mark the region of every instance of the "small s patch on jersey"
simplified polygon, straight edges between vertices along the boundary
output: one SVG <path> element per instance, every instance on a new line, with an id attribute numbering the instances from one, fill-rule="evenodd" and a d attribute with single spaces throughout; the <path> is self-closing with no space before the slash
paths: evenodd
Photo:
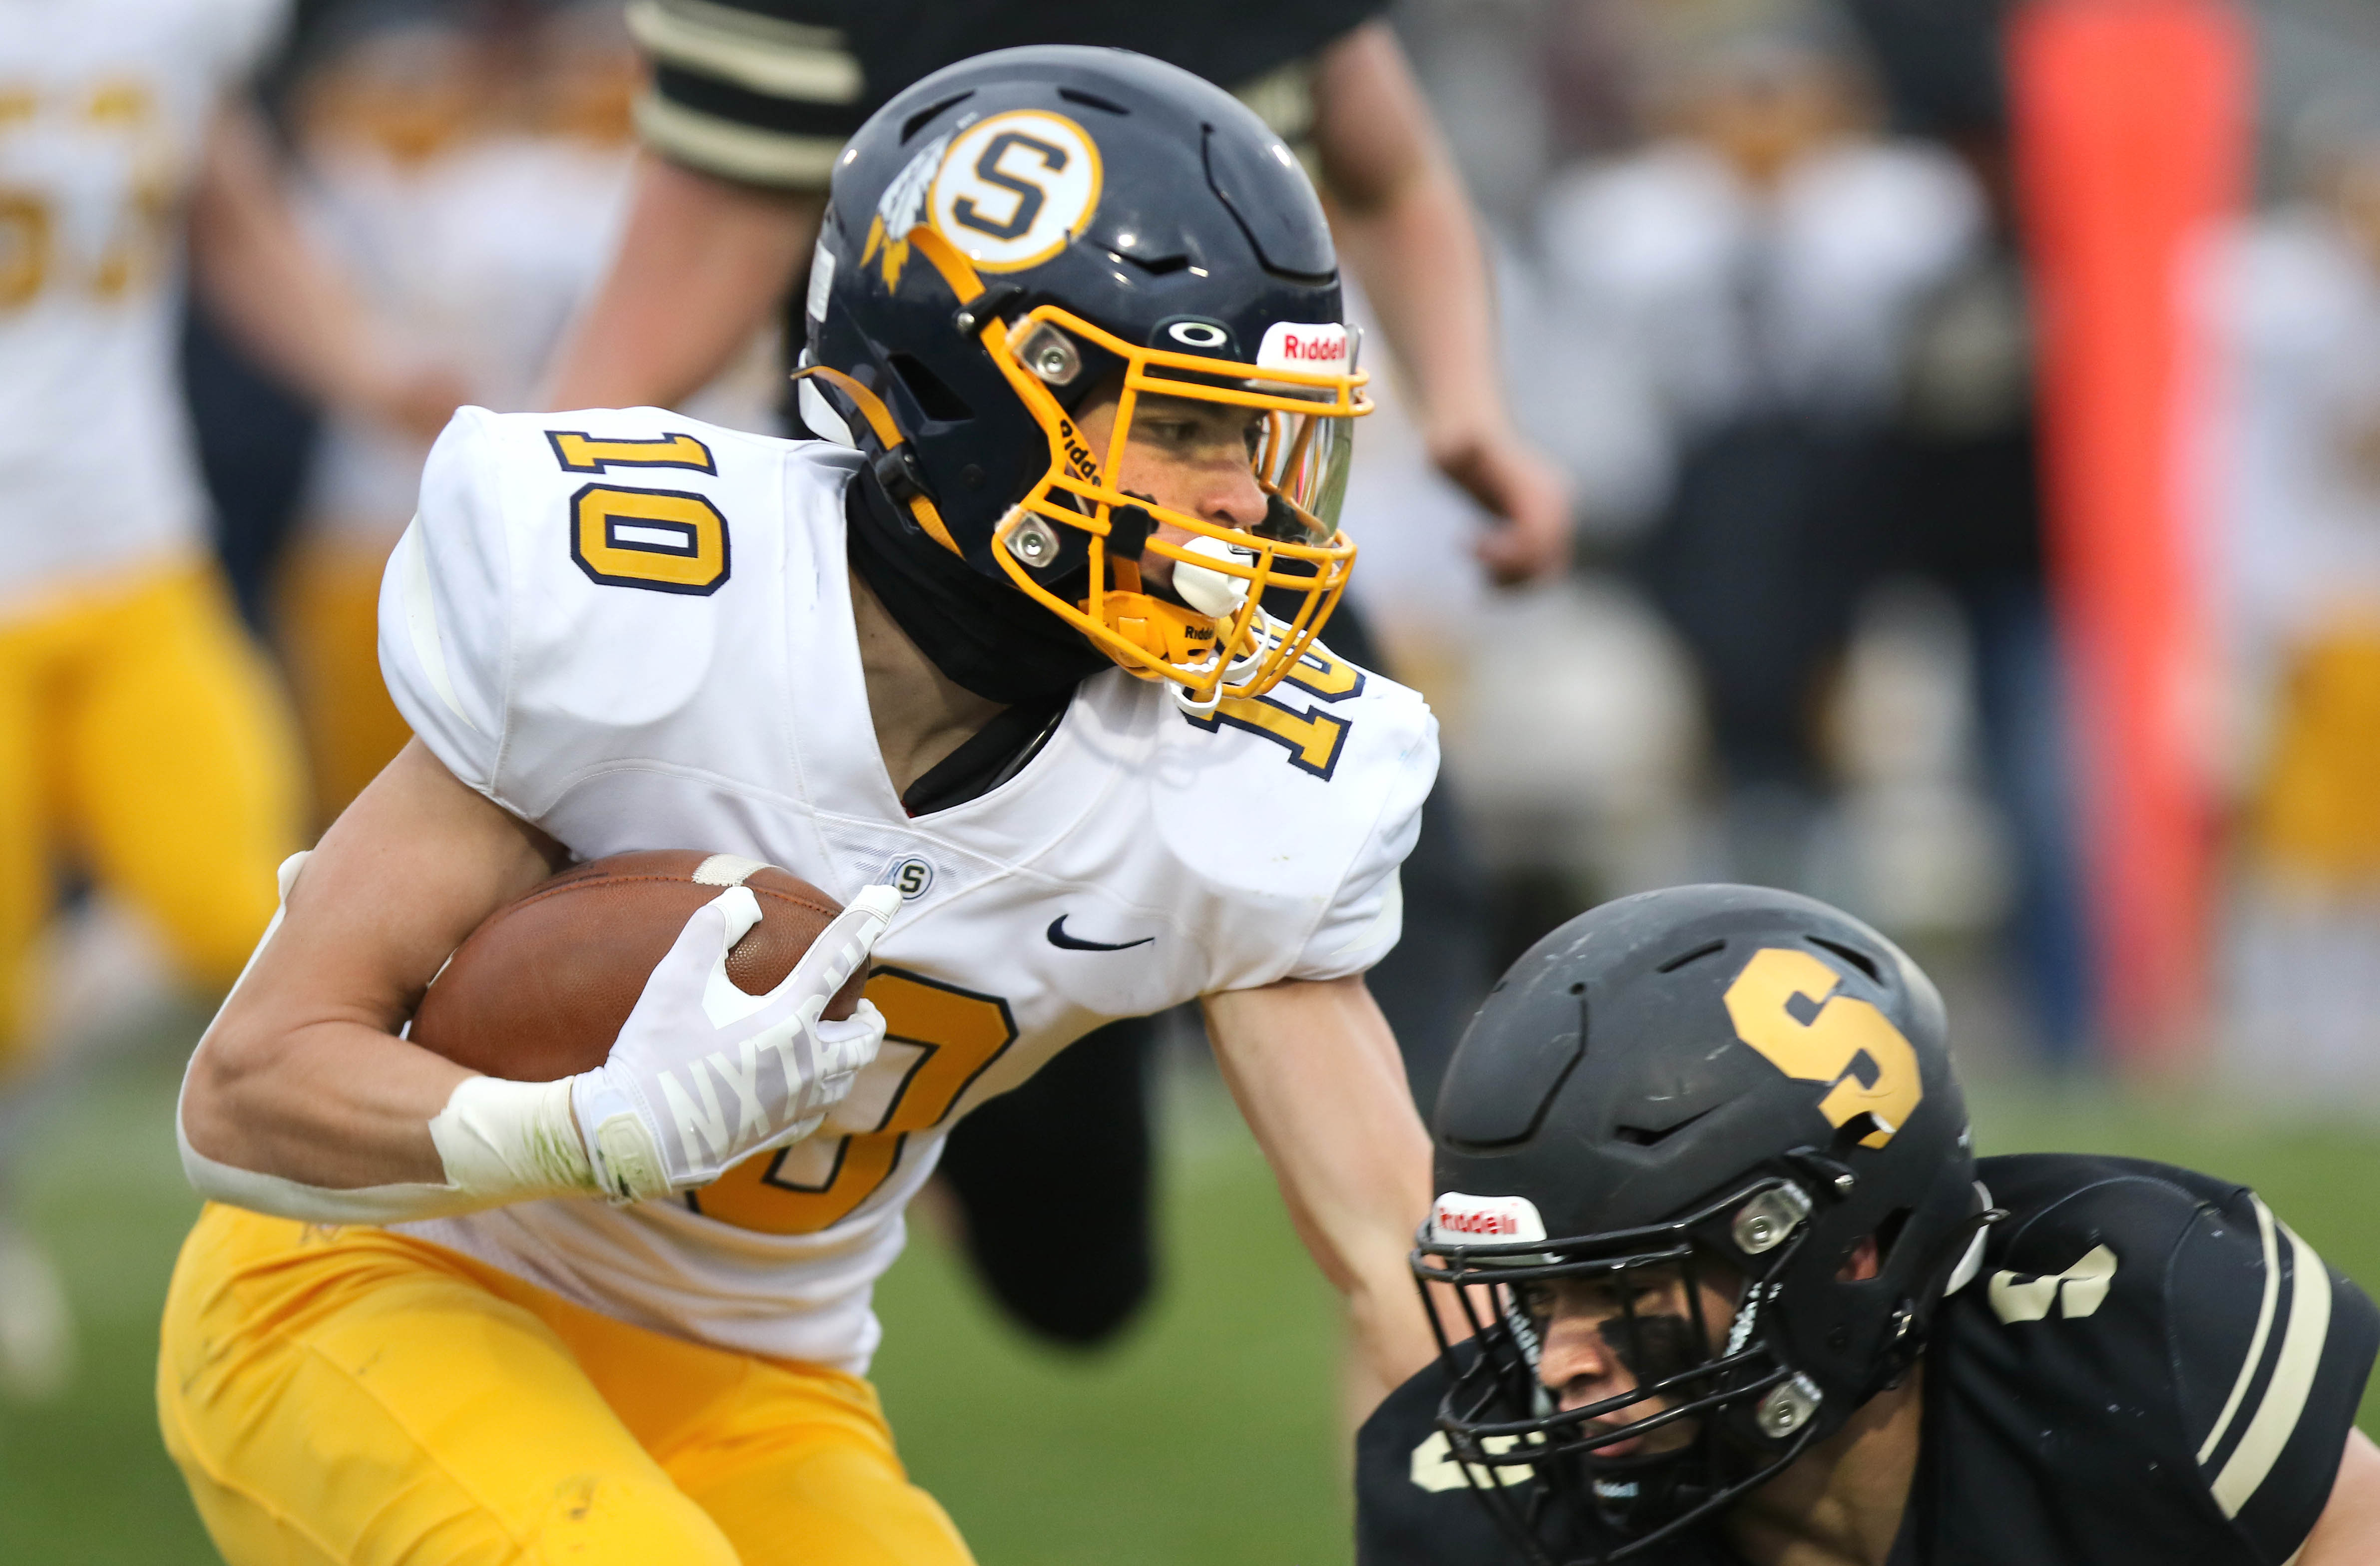
<path id="1" fill-rule="evenodd" d="M 928 859 L 913 856 L 897 859 L 887 867 L 882 880 L 899 892 L 905 901 L 915 901 L 931 888 L 935 876 L 934 867 Z"/>

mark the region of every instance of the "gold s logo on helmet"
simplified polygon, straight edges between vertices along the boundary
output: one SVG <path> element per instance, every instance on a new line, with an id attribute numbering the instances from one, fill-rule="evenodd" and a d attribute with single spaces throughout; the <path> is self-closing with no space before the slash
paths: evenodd
<path id="1" fill-rule="evenodd" d="M 1099 200 L 1103 171 L 1096 145 L 1079 125 L 1061 115 L 1038 110 L 1018 110 L 993 115 L 957 133 L 941 160 L 926 201 L 927 220 L 981 272 L 1018 271 L 1049 260 L 1087 225 Z"/>
<path id="2" fill-rule="evenodd" d="M 1723 1000 L 1739 1038 L 1790 1078 L 1832 1085 L 1817 1108 L 1839 1129 L 1864 1113 L 1876 1128 L 1859 1139 L 1861 1147 L 1884 1147 L 1923 1099 L 1920 1066 L 1911 1043 L 1872 1002 L 1838 992 L 1843 977 L 1819 958 L 1799 948 L 1771 948 L 1756 952 L 1727 990 Z"/>

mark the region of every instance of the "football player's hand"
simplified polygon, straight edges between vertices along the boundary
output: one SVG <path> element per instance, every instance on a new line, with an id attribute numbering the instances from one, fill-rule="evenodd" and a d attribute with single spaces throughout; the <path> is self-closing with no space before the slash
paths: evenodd
<path id="1" fill-rule="evenodd" d="M 616 1201 L 641 1199 L 706 1184 L 736 1161 L 763 1147 L 809 1135 L 876 1054 L 884 1038 L 884 1019 L 864 998 L 847 1021 L 822 1016 L 833 996 L 861 969 L 901 900 L 890 886 L 867 887 L 821 933 L 782 983 L 764 996 L 747 995 L 726 974 L 726 954 L 762 917 L 752 892 L 739 885 L 698 909 L 650 977 L 603 1065 L 572 1078 L 572 1102 L 599 1184 Z"/>
<path id="2" fill-rule="evenodd" d="M 1440 470 L 1502 522 L 1479 539 L 1474 552 L 1498 585 L 1509 587 L 1550 577 L 1566 569 L 1571 558 L 1572 526 L 1568 482 L 1555 465 L 1500 426 L 1484 426 L 1434 436 L 1429 443 L 1430 458 Z"/>

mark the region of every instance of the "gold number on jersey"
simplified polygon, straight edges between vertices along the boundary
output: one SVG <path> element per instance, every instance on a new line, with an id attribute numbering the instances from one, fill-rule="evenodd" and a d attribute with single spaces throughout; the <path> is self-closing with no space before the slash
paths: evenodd
<path id="1" fill-rule="evenodd" d="M 1265 735 L 1288 748 L 1291 764 L 1326 781 L 1332 776 L 1352 721 L 1323 711 L 1303 712 L 1269 697 L 1224 698 L 1210 715 L 1187 715 L 1192 724 L 1212 731 L 1225 724 Z M 1366 679 L 1360 671 L 1318 646 L 1308 650 L 1284 680 L 1328 702 L 1337 702 L 1361 692 Z"/>
<path id="2" fill-rule="evenodd" d="M 704 496 L 678 492 L 634 490 L 590 483 L 571 498 L 571 556 L 589 578 L 601 584 L 697 595 L 708 595 L 729 578 L 731 563 L 727 522 L 718 509 Z"/>
<path id="3" fill-rule="evenodd" d="M 1838 992 L 1843 977 L 1811 953 L 1796 948 L 1765 948 L 1757 952 L 1726 991 L 1724 1001 L 1739 1038 L 1791 1078 L 1832 1085 L 1817 1108 L 1838 1128 L 1860 1115 L 1868 1114 L 1875 1128 L 1860 1139 L 1862 1147 L 1884 1147 L 1923 1099 L 1920 1066 L 1910 1042 L 1871 1002 Z"/>
<path id="4" fill-rule="evenodd" d="M 110 237 L 91 275 L 91 291 L 102 299 L 115 299 L 161 278 L 170 247 L 175 206 L 170 164 L 156 122 L 154 98 L 146 83 L 133 79 L 110 79 L 95 86 L 83 106 L 86 119 L 135 139 L 137 150 L 124 208 L 111 226 Z"/>
<path id="5" fill-rule="evenodd" d="M 686 468 L 715 475 L 717 471 L 710 447 L 690 434 L 671 433 L 653 438 L 603 439 L 578 431 L 549 431 L 545 433 L 564 470 L 579 473 L 607 472 L 614 467 L 656 467 Z"/>
<path id="6" fill-rule="evenodd" d="M 809 1144 L 758 1154 L 727 1170 L 715 1183 L 686 1196 L 694 1210 L 742 1228 L 775 1234 L 814 1233 L 845 1219 L 881 1185 L 898 1166 L 907 1135 L 932 1127 L 947 1117 L 962 1094 L 1015 1039 L 1016 1030 L 1006 1002 L 887 967 L 872 974 L 864 991 L 887 1018 L 887 1042 L 917 1046 L 922 1052 L 894 1091 L 877 1127 L 839 1138 L 824 1178 L 807 1184 L 787 1171 L 788 1160 L 797 1152 L 816 1157 Z"/>
<path id="7" fill-rule="evenodd" d="M 62 264 L 60 236 L 49 194 L 37 188 L 0 188 L 0 311 L 28 306 L 55 277 L 79 283 L 99 300 L 112 301 L 156 282 L 164 273 L 174 214 L 173 160 L 149 85 L 134 78 L 109 78 L 69 103 L 71 117 L 128 140 L 129 150 L 123 209 L 111 224 L 105 247 L 86 269 Z M 0 85 L 0 137 L 16 125 L 31 121 L 42 107 L 42 96 L 30 87 Z"/>
<path id="8" fill-rule="evenodd" d="M 50 208 L 37 196 L 27 191 L 0 189 L 0 310 L 23 306 L 39 294 L 47 275 L 51 240 Z"/>

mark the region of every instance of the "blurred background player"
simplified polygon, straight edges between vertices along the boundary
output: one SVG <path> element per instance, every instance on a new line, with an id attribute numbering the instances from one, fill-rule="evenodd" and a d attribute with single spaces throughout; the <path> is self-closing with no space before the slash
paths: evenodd
<path id="1" fill-rule="evenodd" d="M 386 329 L 455 369 L 465 402 L 500 409 L 525 407 L 564 328 L 598 281 L 619 228 L 634 143 L 629 115 L 639 67 L 618 6 L 599 3 L 557 7 L 345 5 L 328 11 L 303 48 L 289 117 L 305 179 L 302 210 L 310 232 L 342 261 Z M 382 687 L 374 630 L 381 578 L 391 549 L 413 513 L 431 434 L 366 408 L 334 410 L 305 471 L 297 525 L 280 566 L 273 630 L 289 674 L 311 766 L 316 821 L 327 824 L 399 750 L 409 734 Z M 710 387 L 681 401 L 686 412 L 738 429 L 772 429 L 778 397 L 773 343 L 765 333 Z"/>
<path id="2" fill-rule="evenodd" d="M 2221 568 L 2240 744 L 2226 760 L 2240 799 L 2240 883 L 2233 917 L 2230 1050 L 2244 1075 L 2286 1083 L 2305 1097 L 2368 1088 L 2374 1066 L 2373 1018 L 2380 1002 L 2380 102 L 2345 95 L 2318 103 L 2291 128 L 2289 201 L 2240 232 L 2214 282 L 2217 320 L 2228 341 L 2235 436 L 2213 551 Z"/>
<path id="3" fill-rule="evenodd" d="M 1810 884 L 1814 816 L 1827 780 L 1821 740 L 1823 683 L 1837 664 L 1886 551 L 1886 436 L 1898 407 L 1911 318 L 1976 239 L 1982 204 L 1962 168 L 1937 148 L 1881 139 L 1848 42 L 1822 13 L 1802 9 L 1748 26 L 1732 19 L 1673 45 L 1652 106 L 1660 134 L 1640 149 L 1577 175 L 1551 194 L 1542 218 L 1551 291 L 1635 370 L 1670 452 L 1666 495 L 1642 547 L 1641 578 L 1694 657 L 1725 791 L 1726 854 L 1740 879 L 1791 888 Z"/>
<path id="4" fill-rule="evenodd" d="M 323 398 L 432 429 L 453 406 L 443 377 L 407 370 L 300 238 L 277 185 L 273 152 L 243 99 L 247 79 L 284 23 L 282 7 L 263 0 L 103 0 L 67 7 L 14 5 L 0 21 L 0 533 L 8 547 L 0 572 L 0 1205 L 42 1045 L 84 1020 L 44 1002 L 41 932 L 57 904 L 62 872 L 85 877 L 153 928 L 181 977 L 202 989 L 228 984 L 273 909 L 273 868 L 299 841 L 294 749 L 274 683 L 238 623 L 206 554 L 206 508 L 175 385 L 174 347 L 186 249 L 195 285 L 257 353 Z M 55 1275 L 0 1206 L 0 1382 L 28 1392 L 55 1390 L 69 1366 L 69 1324 Z"/>
<path id="5" fill-rule="evenodd" d="M 1430 462 L 1502 522 L 1478 534 L 1476 554 L 1498 579 L 1514 583 L 1556 573 L 1567 563 L 1571 516 L 1559 473 L 1514 433 L 1503 396 L 1488 273 L 1463 186 L 1393 34 L 1366 0 L 1297 8 L 1220 3 L 1168 7 L 913 5 L 727 6 L 652 0 L 629 7 L 630 25 L 654 61 L 653 88 L 638 105 L 643 140 L 630 215 L 610 273 L 564 347 L 543 400 L 555 407 L 673 403 L 716 370 L 799 294 L 824 190 L 843 140 L 870 108 L 935 67 L 980 50 L 1040 41 L 1117 44 L 1154 55 L 1235 91 L 1318 174 L 1340 243 L 1401 374 L 1395 378 Z M 1001 1301 L 1045 1336 L 1079 1344 L 1107 1338 L 1139 1306 L 1151 1277 L 1147 1088 L 1152 1023 L 1117 1024 L 961 1128 L 942 1164 L 979 1269 Z M 1374 984 L 1425 1111 L 1469 1002 L 1486 989 L 1484 888 L 1441 788 L 1403 874 L 1413 924 Z M 1366 623 L 1342 606 L 1330 645 L 1361 665 L 1383 666 Z"/>
<path id="6" fill-rule="evenodd" d="M 1823 4 L 1806 0 L 1581 0 L 1500 12 L 1448 3 L 1415 18 L 1424 75 L 1487 210 L 1513 313 L 1528 326 L 1506 346 L 1524 423 L 1572 473 L 1588 543 L 1572 582 L 1500 618 L 1499 638 L 1466 639 L 1449 623 L 1434 703 L 1448 715 L 1451 767 L 1474 800 L 1497 887 L 1499 953 L 1514 955 L 1551 924 L 1599 898 L 1683 879 L 1729 874 L 1844 898 L 1907 937 L 1948 942 L 1994 998 L 1992 1037 L 2046 1061 L 2088 1063 L 2090 1015 L 2058 654 L 2049 620 L 2034 433 L 2032 331 L 2006 171 L 2006 126 L 1994 5 Z M 1542 103 L 1488 136 L 1489 106 L 1518 79 L 1538 83 Z M 1423 587 L 1395 583 L 1398 623 L 1421 613 Z"/>

